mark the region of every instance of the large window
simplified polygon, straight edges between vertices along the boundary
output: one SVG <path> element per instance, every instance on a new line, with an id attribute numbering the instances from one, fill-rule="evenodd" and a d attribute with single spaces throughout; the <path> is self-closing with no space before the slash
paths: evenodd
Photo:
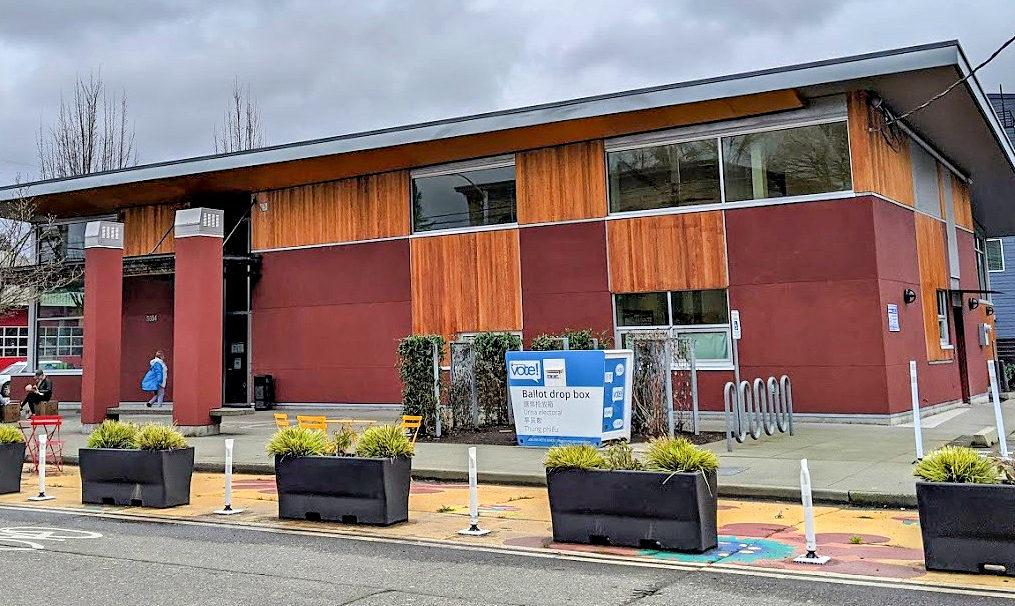
<path id="1" fill-rule="evenodd" d="M 28 326 L 5 326 L 0 328 L 0 358 L 26 358 L 28 354 Z"/>
<path id="2" fill-rule="evenodd" d="M 83 354 L 83 334 L 84 292 L 83 283 L 79 282 L 63 289 L 42 296 L 36 307 L 36 363 L 39 367 L 63 369 L 81 369 L 81 358 Z"/>
<path id="3" fill-rule="evenodd" d="M 852 188 L 846 121 L 821 124 L 731 136 L 722 138 L 725 198 L 728 202 L 844 191 Z"/>
<path id="4" fill-rule="evenodd" d="M 428 171 L 412 179 L 413 227 L 415 232 L 494 225 L 516 222 L 516 189 L 514 164 L 499 164 L 491 166 L 458 170 L 448 170 Z"/>
<path id="5" fill-rule="evenodd" d="M 1003 245 L 1002 239 L 987 239 L 985 242 L 985 255 L 987 268 L 989 272 L 1001 272 L 1005 271 L 1005 263 Z"/>
<path id="6" fill-rule="evenodd" d="M 690 338 L 693 342 L 696 359 L 702 369 L 727 369 L 732 367 L 731 341 L 727 295 L 724 289 L 624 294 L 615 294 L 617 332 L 622 346 L 629 347 L 632 336 L 641 331 L 667 330 L 677 336 Z"/>
<path id="7" fill-rule="evenodd" d="M 38 249 L 40 261 L 68 260 L 79 261 L 84 259 L 84 235 L 87 222 L 76 222 L 51 225 L 40 231 L 38 239 Z"/>
<path id="8" fill-rule="evenodd" d="M 720 202 L 720 191 L 718 145 L 715 139 L 701 140 L 610 152 L 608 158 L 610 197 L 610 211 L 617 212 L 644 210 Z"/>

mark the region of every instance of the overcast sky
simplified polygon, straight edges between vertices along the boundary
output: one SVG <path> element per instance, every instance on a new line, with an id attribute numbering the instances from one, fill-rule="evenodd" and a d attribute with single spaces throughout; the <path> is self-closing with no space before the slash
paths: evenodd
<path id="1" fill-rule="evenodd" d="M 100 69 L 108 88 L 126 91 L 142 163 L 212 153 L 213 132 L 229 101 L 233 77 L 249 85 L 260 106 L 268 144 L 274 144 L 826 58 L 957 38 L 975 65 L 1015 31 L 1015 3 L 1011 0 L 620 0 L 443 0 L 391 1 L 231 0 L 212 6 L 206 0 L 0 0 L 0 184 L 10 183 L 18 173 L 33 180 L 38 174 L 35 142 L 38 129 L 54 120 L 61 94 L 71 91 L 75 77 Z M 991 93 L 1001 84 L 1015 93 L 1015 45 L 981 72 L 980 81 Z"/>

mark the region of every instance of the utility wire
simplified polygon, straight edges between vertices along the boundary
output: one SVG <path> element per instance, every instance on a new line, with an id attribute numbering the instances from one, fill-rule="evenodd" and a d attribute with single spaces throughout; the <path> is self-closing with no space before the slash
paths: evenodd
<path id="1" fill-rule="evenodd" d="M 920 105 L 896 117 L 890 118 L 883 124 L 875 128 L 870 128 L 870 132 L 879 131 L 925 108 L 946 95 L 955 88 L 969 79 L 980 69 L 989 63 L 1015 41 L 1015 34 L 996 50 L 985 60 L 978 65 L 965 76 L 959 79 L 946 89 Z"/>

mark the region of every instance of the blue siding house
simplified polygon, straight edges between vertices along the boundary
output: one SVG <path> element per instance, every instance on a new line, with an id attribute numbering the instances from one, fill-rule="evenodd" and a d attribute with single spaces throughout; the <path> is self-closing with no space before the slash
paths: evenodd
<path id="1" fill-rule="evenodd" d="M 990 289 L 999 292 L 990 296 L 995 310 L 995 337 L 997 341 L 998 358 L 1010 363 L 1015 363 L 1015 235 L 1002 238 L 977 241 L 977 248 L 983 247 L 983 252 L 987 269 L 987 282 Z M 1015 94 L 989 94 L 988 97 L 1009 139 L 1015 142 Z"/>

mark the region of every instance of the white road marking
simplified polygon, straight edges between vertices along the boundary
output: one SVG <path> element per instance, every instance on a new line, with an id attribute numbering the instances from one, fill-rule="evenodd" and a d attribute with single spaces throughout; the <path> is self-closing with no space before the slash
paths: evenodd
<path id="1" fill-rule="evenodd" d="M 10 527 L 0 528 L 0 551 L 16 551 L 39 550 L 44 549 L 46 545 L 37 541 L 50 541 L 61 542 L 71 539 L 93 539 L 103 537 L 100 533 L 88 531 L 48 527 L 21 526 L 23 527 Z"/>
<path id="2" fill-rule="evenodd" d="M 302 536 L 314 538 L 337 538 L 366 542 L 443 548 L 503 555 L 552 559 L 589 563 L 672 570 L 708 572 L 800 581 L 820 582 L 841 585 L 876 587 L 938 593 L 1010 599 L 1015 600 L 1015 589 L 933 585 L 915 580 L 799 570 L 767 569 L 723 562 L 709 563 L 650 560 L 634 560 L 610 554 L 577 553 L 568 551 L 514 546 L 496 546 L 469 544 L 439 539 L 411 539 L 360 534 L 355 531 L 336 529 L 310 530 L 282 528 L 249 521 L 219 522 L 167 517 L 150 517 L 139 515 L 121 514 L 54 507 L 40 507 L 21 505 L 0 505 L 0 510 L 30 511 L 34 513 L 55 513 L 124 521 L 169 524 L 225 529 L 238 529 L 273 534 Z"/>

